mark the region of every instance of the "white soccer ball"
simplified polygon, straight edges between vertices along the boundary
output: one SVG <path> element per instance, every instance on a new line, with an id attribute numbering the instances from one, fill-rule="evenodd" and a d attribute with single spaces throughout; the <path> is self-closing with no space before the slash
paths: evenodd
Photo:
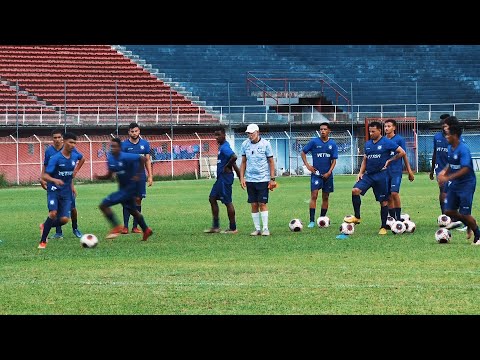
<path id="1" fill-rule="evenodd" d="M 317 220 L 317 223 L 318 227 L 323 228 L 329 227 L 330 223 L 330 221 L 329 217 L 325 216 L 321 217 L 320 216 Z"/>
<path id="2" fill-rule="evenodd" d="M 448 229 L 444 228 L 439 228 L 435 233 L 435 238 L 438 243 L 442 243 L 441 244 L 450 242 L 452 236 L 450 231 Z"/>
<path id="3" fill-rule="evenodd" d="M 410 218 L 409 214 L 401 214 L 400 219 L 402 221 L 409 221 L 410 219 Z"/>
<path id="4" fill-rule="evenodd" d="M 95 235 L 91 234 L 85 234 L 80 238 L 80 242 L 83 248 L 94 248 L 98 243 L 98 239 Z"/>
<path id="5" fill-rule="evenodd" d="M 440 227 L 444 227 L 450 224 L 451 222 L 451 218 L 448 216 L 444 214 L 443 214 L 439 216 L 437 220 L 438 224 Z"/>
<path id="6" fill-rule="evenodd" d="M 340 232 L 346 235 L 350 235 L 354 233 L 354 225 L 353 223 L 349 223 L 343 222 L 340 226 L 339 231 L 340 229 Z"/>
<path id="7" fill-rule="evenodd" d="M 404 222 L 400 221 L 395 221 L 393 225 L 391 227 L 392 232 L 395 234 L 401 234 L 405 232 L 406 228 Z"/>
<path id="8" fill-rule="evenodd" d="M 386 225 L 390 227 L 390 229 L 391 229 L 396 220 L 394 220 L 396 219 L 390 216 L 387 217 Z"/>
<path id="9" fill-rule="evenodd" d="M 405 228 L 405 232 L 409 233 L 413 233 L 414 232 L 416 228 L 416 224 L 413 222 L 409 220 L 407 221 L 404 222 Z"/>
<path id="10" fill-rule="evenodd" d="M 292 219 L 289 224 L 289 226 L 290 230 L 294 232 L 298 232 L 302 230 L 303 229 L 303 225 L 300 219 Z"/>

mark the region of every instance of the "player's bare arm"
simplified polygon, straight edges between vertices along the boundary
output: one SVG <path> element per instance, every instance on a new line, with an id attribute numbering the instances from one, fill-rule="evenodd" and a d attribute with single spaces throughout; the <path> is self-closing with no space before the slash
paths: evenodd
<path id="1" fill-rule="evenodd" d="M 243 190 L 246 188 L 246 182 L 244 177 L 246 169 L 246 156 L 244 155 L 242 155 L 242 160 L 240 168 L 240 177 L 239 175 L 240 180 L 240 184 Z"/>
<path id="2" fill-rule="evenodd" d="M 409 180 L 410 182 L 414 181 L 414 174 L 412 170 L 409 162 L 408 157 L 405 152 L 405 154 L 403 158 L 405 163 L 406 169 L 409 175 Z"/>
<path id="3" fill-rule="evenodd" d="M 329 169 L 326 173 L 322 175 L 322 178 L 326 180 L 327 179 L 331 176 L 332 173 L 334 168 L 336 165 L 336 159 L 332 159 L 334 160 L 331 160 L 331 165 Z"/>
<path id="4" fill-rule="evenodd" d="M 232 154 L 232 155 L 228 161 L 225 165 L 223 169 L 223 172 L 227 173 L 231 173 L 232 171 L 233 166 L 235 163 L 237 159 L 237 158 L 236 154 Z M 238 176 L 238 171 L 237 174 Z M 238 170 L 238 167 L 237 168 Z"/>
<path id="5" fill-rule="evenodd" d="M 147 183 L 149 187 L 152 186 L 153 182 L 153 173 L 152 169 L 151 158 L 150 154 L 146 154 L 145 157 L 146 159 L 145 164 L 144 166 L 147 172 Z"/>
<path id="6" fill-rule="evenodd" d="M 301 153 L 301 157 L 303 161 L 304 164 L 311 173 L 315 173 L 316 171 L 316 169 L 311 165 L 308 162 L 306 154 L 302 151 Z"/>
<path id="7" fill-rule="evenodd" d="M 434 149 L 433 152 L 431 168 L 429 176 L 431 181 L 432 180 L 434 179 L 434 172 L 436 160 L 436 148 L 434 145 Z"/>
<path id="8" fill-rule="evenodd" d="M 43 181 L 52 182 L 58 186 L 63 186 L 64 184 L 64 182 L 60 179 L 53 178 L 50 174 L 46 173 L 43 173 L 42 176 Z"/>
<path id="9" fill-rule="evenodd" d="M 269 165 L 270 173 L 270 181 L 268 186 L 270 190 L 273 190 L 277 186 L 275 178 L 275 166 L 273 156 L 272 157 L 268 157 L 267 160 Z"/>
<path id="10" fill-rule="evenodd" d="M 43 189 L 46 190 L 47 190 L 47 183 L 44 179 L 43 181 L 43 175 L 45 171 L 45 167 L 42 163 L 41 170 L 40 183 Z"/>
<path id="11" fill-rule="evenodd" d="M 100 175 L 94 174 L 94 178 L 98 180 L 108 180 L 112 179 L 113 175 L 113 172 L 109 170 L 107 174 L 105 175 Z"/>
<path id="12" fill-rule="evenodd" d="M 366 155 L 364 155 L 361 166 L 359 172 L 357 176 L 357 182 L 362 179 L 364 172 L 365 174 L 366 167 L 366 163 L 367 159 Z"/>
<path id="13" fill-rule="evenodd" d="M 74 177 L 72 178 L 75 178 L 77 174 L 80 170 L 84 164 L 86 160 L 85 157 L 82 157 L 82 159 L 78 161 L 75 168 L 72 176 Z"/>
<path id="14" fill-rule="evenodd" d="M 389 166 L 391 162 L 399 159 L 406 156 L 406 154 L 402 147 L 398 146 L 396 150 L 396 154 L 391 158 L 386 161 L 385 165 L 382 170 L 384 170 Z"/>

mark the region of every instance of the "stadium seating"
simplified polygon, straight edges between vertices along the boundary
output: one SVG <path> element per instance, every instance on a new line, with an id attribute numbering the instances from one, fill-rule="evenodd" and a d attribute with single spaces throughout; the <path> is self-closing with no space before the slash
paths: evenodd
<path id="1" fill-rule="evenodd" d="M 476 45 L 406 45 L 232 45 L 126 45 L 126 49 L 139 56 L 168 77 L 176 81 L 210 105 L 228 105 L 228 81 L 230 85 L 230 105 L 259 105 L 257 99 L 246 92 L 246 72 L 255 70 L 264 72 L 273 71 L 286 74 L 301 73 L 306 76 L 315 73 L 324 72 L 347 91 L 349 97 L 352 84 L 354 104 L 407 104 L 478 103 L 480 91 L 480 69 L 477 65 L 480 54 L 480 47 Z M 310 82 L 311 90 L 318 89 L 318 84 Z M 297 83 L 291 83 L 291 89 L 295 89 Z"/>
<path id="2" fill-rule="evenodd" d="M 18 82 L 21 93 L 19 101 L 22 105 L 31 105 L 31 110 L 41 106 L 48 111 L 57 112 L 63 111 L 65 102 L 67 113 L 93 114 L 101 111 L 104 114 L 115 113 L 118 100 L 119 113 L 151 114 L 168 113 L 201 116 L 202 122 L 217 122 L 217 120 L 191 101 L 108 45 L 88 45 L 14 46 L 0 45 L 0 79 L 2 83 L 0 95 L 0 105 L 15 105 L 15 90 L 10 88 Z M 117 97 L 114 91 L 117 84 Z"/>

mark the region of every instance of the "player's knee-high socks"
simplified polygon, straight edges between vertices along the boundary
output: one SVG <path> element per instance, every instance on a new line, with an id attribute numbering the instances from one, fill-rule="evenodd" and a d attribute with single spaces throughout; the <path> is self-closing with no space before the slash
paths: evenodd
<path id="1" fill-rule="evenodd" d="M 137 227 L 139 224 L 136 218 L 134 216 L 133 221 L 133 228 Z M 142 209 L 141 205 L 137 205 L 136 208 L 137 209 L 139 213 L 141 213 L 141 209 Z"/>
<path id="2" fill-rule="evenodd" d="M 128 228 L 128 225 L 130 214 L 129 210 L 124 205 L 123 210 L 123 215 L 124 227 Z"/>
<path id="3" fill-rule="evenodd" d="M 352 195 L 352 202 L 354 210 L 354 216 L 358 219 L 360 219 L 360 214 L 361 200 L 360 195 Z M 388 210 L 388 207 L 387 208 Z"/>
<path id="4" fill-rule="evenodd" d="M 382 228 L 386 228 L 386 223 L 388 215 L 388 206 L 381 206 L 381 226 Z"/>

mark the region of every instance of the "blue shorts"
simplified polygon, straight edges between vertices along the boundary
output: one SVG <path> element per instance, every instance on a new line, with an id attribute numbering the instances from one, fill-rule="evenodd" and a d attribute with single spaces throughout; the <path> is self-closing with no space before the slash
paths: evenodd
<path id="1" fill-rule="evenodd" d="M 103 200 L 101 204 L 110 207 L 117 204 L 122 204 L 124 207 L 129 208 L 133 210 L 136 209 L 136 205 L 135 200 L 136 194 L 133 192 L 128 192 L 123 190 L 119 190 L 119 191 L 112 193 L 109 195 L 104 199 Z"/>
<path id="2" fill-rule="evenodd" d="M 390 194 L 389 189 L 389 177 L 386 172 L 382 171 L 372 175 L 366 174 L 363 175 L 362 179 L 355 184 L 354 187 L 362 190 L 361 194 L 362 196 L 367 192 L 370 187 L 372 187 L 376 200 L 380 202 L 388 200 Z"/>
<path id="3" fill-rule="evenodd" d="M 446 197 L 444 203 L 445 210 L 458 210 L 459 213 L 463 215 L 471 215 L 471 211 L 475 189 L 475 187 L 463 190 L 454 190 L 448 189 Z"/>
<path id="4" fill-rule="evenodd" d="M 396 175 L 390 176 L 389 181 L 389 189 L 390 193 L 392 192 L 399 193 L 402 180 L 402 174 L 398 175 Z"/>
<path id="5" fill-rule="evenodd" d="M 57 211 L 57 219 L 64 217 L 71 218 L 71 210 L 72 206 L 71 205 L 72 201 L 71 197 L 71 193 L 64 194 L 57 192 L 47 192 L 47 205 L 49 211 Z"/>
<path id="6" fill-rule="evenodd" d="M 333 174 L 326 180 L 323 179 L 323 178 L 316 175 L 311 175 L 311 191 L 318 190 L 322 189 L 321 190 L 326 193 L 329 193 L 334 191 L 334 189 Z"/>
<path id="7" fill-rule="evenodd" d="M 264 203 L 264 204 L 268 203 L 269 192 L 268 188 L 269 182 L 246 182 L 247 187 L 248 199 L 248 203 Z"/>
<path id="8" fill-rule="evenodd" d="M 228 205 L 228 204 L 232 203 L 232 183 L 230 183 L 219 178 L 218 178 L 212 187 L 211 192 L 209 196 L 220 200 L 223 204 Z"/>

